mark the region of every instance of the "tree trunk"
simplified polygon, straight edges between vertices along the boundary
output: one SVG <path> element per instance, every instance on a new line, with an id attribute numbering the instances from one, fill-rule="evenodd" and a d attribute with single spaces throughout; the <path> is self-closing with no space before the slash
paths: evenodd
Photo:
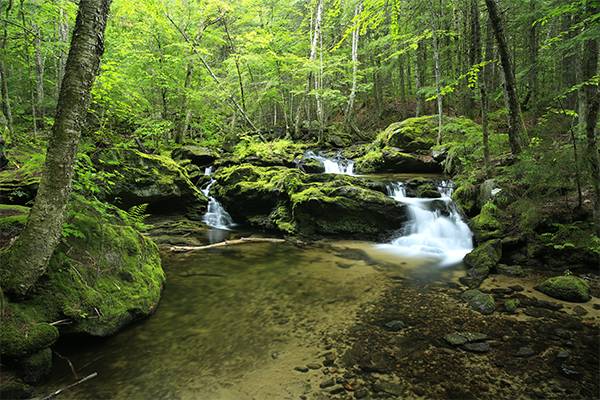
<path id="1" fill-rule="evenodd" d="M 431 11 L 431 16 L 432 20 L 431 25 L 433 38 L 433 47 L 436 87 L 436 94 L 438 117 L 438 126 L 437 145 L 442 145 L 442 127 L 443 119 L 442 98 L 440 84 L 440 79 L 441 71 L 440 73 L 439 51 L 438 28 L 438 17 L 436 13 L 436 8 L 433 0 L 430 1 Z"/>
<path id="2" fill-rule="evenodd" d="M 422 106 L 421 95 L 419 93 L 421 86 L 421 74 L 419 62 L 419 50 L 420 44 L 415 50 L 414 57 L 415 84 L 415 94 L 416 104 L 415 117 L 420 117 L 422 110 Z"/>
<path id="3" fill-rule="evenodd" d="M 43 105 L 44 97 L 44 58 L 41 47 L 41 41 L 40 37 L 41 33 L 39 26 L 35 23 L 31 23 L 33 33 L 34 31 L 33 39 L 34 61 L 34 68 L 36 79 L 36 101 L 35 105 L 37 109 L 37 114 L 43 127 L 44 115 Z"/>
<path id="4" fill-rule="evenodd" d="M 593 192 L 593 213 L 596 237 L 600 237 L 600 157 L 598 149 L 599 144 L 598 141 L 597 129 L 600 104 L 600 85 L 591 83 L 584 86 L 585 97 L 587 105 L 586 120 L 587 152 L 587 158 L 591 173 Z M 591 38 L 585 41 L 584 45 L 582 65 L 583 79 L 585 82 L 598 74 L 598 61 L 599 51 L 597 38 Z M 588 6 L 588 13 L 598 13 L 598 7 Z"/>
<path id="5" fill-rule="evenodd" d="M 514 67 L 505 28 L 498 5 L 497 0 L 485 0 L 490 20 L 498 46 L 499 55 L 504 77 L 504 85 L 506 101 L 508 109 L 508 132 L 509 144 L 514 155 L 521 154 L 524 140 L 522 135 L 525 134 L 525 128 L 521 113 L 517 90 L 517 86 Z"/>
<path id="6" fill-rule="evenodd" d="M 14 141 L 14 133 L 13 128 L 12 113 L 10 104 L 10 100 L 8 94 L 8 87 L 6 79 L 6 71 L 1 58 L 0 61 L 0 78 L 2 101 L 2 109 L 10 135 L 10 139 Z"/>
<path id="7" fill-rule="evenodd" d="M 358 48 L 360 32 L 360 19 L 362 11 L 362 3 L 359 3 L 355 10 L 352 38 L 352 62 L 353 66 L 352 85 L 347 106 L 345 112 L 345 123 L 348 131 L 353 132 L 364 139 L 355 123 L 355 113 L 354 109 L 358 75 Z"/>
<path id="8" fill-rule="evenodd" d="M 60 0 L 60 20 L 58 21 L 56 29 L 57 41 L 62 44 L 68 43 L 69 35 L 69 25 L 68 14 L 65 9 L 63 0 Z M 61 83 L 64 75 L 67 53 L 59 46 L 57 58 L 58 56 L 56 71 L 55 100 L 59 98 Z"/>
<path id="9" fill-rule="evenodd" d="M 17 239 L 2 255 L 2 263 L 1 282 L 7 293 L 22 299 L 45 271 L 51 256 L 62 235 L 62 224 L 65 220 L 66 208 L 72 187 L 72 180 L 78 149 L 78 142 L 87 111 L 91 95 L 91 89 L 98 71 L 101 57 L 104 50 L 104 36 L 111 0 L 81 0 L 79 6 L 75 27 L 66 65 L 65 76 L 62 84 L 54 123 L 37 196 L 27 221 L 26 227 Z"/>

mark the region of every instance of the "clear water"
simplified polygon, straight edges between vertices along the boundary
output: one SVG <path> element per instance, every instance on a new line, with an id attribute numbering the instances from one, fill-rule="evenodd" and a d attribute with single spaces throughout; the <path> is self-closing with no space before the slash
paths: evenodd
<path id="1" fill-rule="evenodd" d="M 56 347 L 56 351 L 71 360 L 80 379 L 96 371 L 98 376 L 59 395 L 61 399 L 198 399 L 298 398 L 302 391 L 298 385 L 298 373 L 292 368 L 314 361 L 315 354 L 323 349 L 322 338 L 329 332 L 336 332 L 355 321 L 356 311 L 366 303 L 375 299 L 377 294 L 385 285 L 382 271 L 419 278 L 448 280 L 465 270 L 448 271 L 437 268 L 418 266 L 408 259 L 388 258 L 369 243 L 350 242 L 325 242 L 302 246 L 288 244 L 258 243 L 225 246 L 184 254 L 164 254 L 163 263 L 168 280 L 160 305 L 154 316 L 134 324 L 113 337 L 81 341 L 65 337 Z M 55 356 L 53 371 L 46 384 L 37 388 L 39 398 L 76 381 L 66 362 Z"/>
<path id="2" fill-rule="evenodd" d="M 326 157 L 320 154 L 316 154 L 312 151 L 308 151 L 302 158 L 311 158 L 316 160 L 320 162 L 324 167 L 326 173 L 354 175 L 354 161 L 338 155 L 335 157 Z"/>

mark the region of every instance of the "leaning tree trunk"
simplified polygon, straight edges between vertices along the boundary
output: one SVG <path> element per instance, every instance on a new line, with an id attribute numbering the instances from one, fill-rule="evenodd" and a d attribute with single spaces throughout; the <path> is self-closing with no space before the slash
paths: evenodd
<path id="1" fill-rule="evenodd" d="M 508 130 L 509 144 L 514 155 L 518 155 L 522 152 L 523 140 L 523 136 L 525 129 L 517 93 L 517 86 L 512 58 L 504 24 L 502 19 L 497 0 L 485 0 L 490 20 L 498 46 L 501 64 L 504 76 L 506 101 L 508 108 Z"/>
<path id="2" fill-rule="evenodd" d="M 111 0 L 80 0 L 79 8 L 63 81 L 57 106 L 57 110 L 37 196 L 24 230 L 18 238 L 2 255 L 1 283 L 6 292 L 20 298 L 24 297 L 36 282 L 45 272 L 51 256 L 62 235 L 62 224 L 65 220 L 66 208 L 72 187 L 72 180 L 78 149 L 78 142 L 89 104 L 92 86 L 98 71 L 101 57 L 104 50 L 104 33 L 109 12 Z"/>

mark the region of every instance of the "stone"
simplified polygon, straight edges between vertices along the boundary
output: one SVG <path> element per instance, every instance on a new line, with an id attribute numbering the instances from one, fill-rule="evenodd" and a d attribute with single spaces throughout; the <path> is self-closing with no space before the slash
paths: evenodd
<path id="1" fill-rule="evenodd" d="M 302 366 L 298 367 L 295 367 L 294 370 L 297 371 L 304 373 L 305 373 L 309 371 L 309 369 L 305 367 L 301 367 Z"/>
<path id="2" fill-rule="evenodd" d="M 382 382 L 378 387 L 380 391 L 390 394 L 394 396 L 402 396 L 405 390 L 405 387 L 401 385 L 396 384 L 389 382 Z"/>
<path id="3" fill-rule="evenodd" d="M 502 275 L 511 276 L 523 276 L 524 274 L 522 267 L 515 265 L 510 266 L 503 264 L 497 264 L 496 267 L 497 273 Z"/>
<path id="4" fill-rule="evenodd" d="M 362 399 L 367 397 L 368 395 L 369 397 L 369 390 L 365 388 L 360 388 L 355 391 L 354 392 L 354 398 L 358 399 Z"/>
<path id="5" fill-rule="evenodd" d="M 490 350 L 490 346 L 488 343 L 482 342 L 469 342 L 463 344 L 462 347 L 463 348 L 467 350 L 472 352 L 483 353 L 487 352 Z"/>
<path id="6" fill-rule="evenodd" d="M 503 226 L 499 219 L 501 212 L 493 203 L 487 203 L 481 208 L 481 212 L 470 221 L 469 225 L 473 232 L 478 243 L 482 243 L 489 240 L 503 237 Z"/>
<path id="7" fill-rule="evenodd" d="M 498 239 L 493 239 L 482 244 L 466 255 L 463 259 L 465 263 L 471 267 L 467 272 L 468 275 L 474 278 L 482 279 L 488 276 L 490 269 L 495 267 L 498 263 L 502 255 L 502 242 Z"/>
<path id="8" fill-rule="evenodd" d="M 572 276 L 561 276 L 550 278 L 542 283 L 540 286 L 536 287 L 536 289 L 554 298 L 571 302 L 586 302 L 591 299 L 590 292 L 590 286 L 586 281 L 578 277 L 570 275 Z"/>
<path id="9" fill-rule="evenodd" d="M 321 364 L 315 363 L 311 363 L 306 365 L 307 368 L 315 370 L 319 369 L 323 366 Z"/>
<path id="10" fill-rule="evenodd" d="M 515 312 L 518 307 L 520 304 L 520 300 L 518 299 L 510 299 L 512 300 L 507 300 L 504 304 L 504 306 L 508 312 Z"/>
<path id="11" fill-rule="evenodd" d="M 171 155 L 172 159 L 176 161 L 186 160 L 190 160 L 192 164 L 196 165 L 197 167 L 204 168 L 213 164 L 216 159 L 220 158 L 220 155 L 213 150 L 209 148 L 196 146 L 183 146 L 172 150 Z"/>
<path id="12" fill-rule="evenodd" d="M 494 312 L 496 307 L 495 300 L 491 295 L 483 293 L 476 289 L 472 289 L 464 292 L 461 296 L 462 300 L 468 301 L 472 308 L 484 314 L 490 314 Z"/>
<path id="13" fill-rule="evenodd" d="M 531 347 L 527 346 L 523 346 L 518 349 L 517 357 L 518 356 L 527 357 L 532 355 L 536 353 L 535 352 Z"/>
<path id="14" fill-rule="evenodd" d="M 402 329 L 406 326 L 405 325 L 402 321 L 398 320 L 393 320 L 386 323 L 385 322 L 385 327 L 392 331 L 397 331 Z"/>
<path id="15" fill-rule="evenodd" d="M 332 379 L 328 379 L 320 383 L 320 388 L 326 388 L 331 387 L 335 385 L 335 381 Z"/>

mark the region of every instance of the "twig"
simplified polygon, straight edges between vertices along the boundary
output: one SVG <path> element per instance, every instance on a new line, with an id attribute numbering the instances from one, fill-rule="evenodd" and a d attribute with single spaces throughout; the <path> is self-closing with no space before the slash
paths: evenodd
<path id="1" fill-rule="evenodd" d="M 185 252 L 190 251 L 201 250 L 216 247 L 230 245 L 239 244 L 251 242 L 261 242 L 278 243 L 285 242 L 285 239 L 265 238 L 241 238 L 241 239 L 226 241 L 214 244 L 203 246 L 175 246 L 171 247 L 171 252 Z"/>
<path id="2" fill-rule="evenodd" d="M 55 350 L 54 353 L 61 358 L 67 361 L 76 380 L 78 377 L 76 373 L 72 363 L 71 362 L 67 357 L 63 356 L 57 352 Z"/>
<path id="3" fill-rule="evenodd" d="M 98 375 L 95 371 L 94 373 L 84 378 L 79 381 L 68 386 L 64 388 L 60 389 L 53 393 L 41 399 L 42 400 L 47 400 L 55 396 L 68 389 L 78 385 Z"/>

